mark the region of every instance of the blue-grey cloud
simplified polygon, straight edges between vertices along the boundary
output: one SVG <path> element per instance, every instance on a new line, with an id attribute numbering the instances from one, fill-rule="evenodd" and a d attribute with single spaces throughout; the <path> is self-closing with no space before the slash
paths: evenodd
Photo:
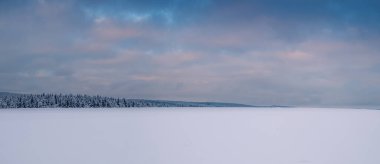
<path id="1" fill-rule="evenodd" d="M 110 1 L 75 1 L 32 0 L 28 1 L 0 1 L 0 89 L 5 91 L 26 92 L 54 92 L 99 94 L 135 98 L 170 99 L 206 101 L 228 101 L 252 104 L 269 104 L 327 106 L 379 106 L 380 90 L 377 85 L 380 81 L 379 31 L 380 3 L 375 1 L 297 1 L 258 0 L 250 1 L 189 1 L 179 0 L 157 1 L 148 0 Z"/>

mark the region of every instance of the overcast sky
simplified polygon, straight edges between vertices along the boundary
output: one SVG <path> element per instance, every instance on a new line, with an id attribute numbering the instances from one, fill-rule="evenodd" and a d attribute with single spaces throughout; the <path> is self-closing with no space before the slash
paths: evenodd
<path id="1" fill-rule="evenodd" d="M 343 106 L 380 106 L 380 1 L 370 0 L 345 1 L 323 0 L 254 0 L 248 1 L 240 0 L 169 0 L 165 1 L 153 0 L 129 0 L 111 1 L 85 0 L 81 1 L 39 0 L 1 0 L 0 5 L 0 91 L 28 93 L 74 93 L 132 98 L 161 99 L 197 101 L 220 101 L 262 105 Z"/>

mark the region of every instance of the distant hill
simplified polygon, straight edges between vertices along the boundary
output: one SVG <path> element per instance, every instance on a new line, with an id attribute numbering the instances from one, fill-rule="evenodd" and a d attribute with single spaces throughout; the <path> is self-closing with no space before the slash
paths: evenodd
<path id="1" fill-rule="evenodd" d="M 68 95 L 60 94 L 21 94 L 5 92 L 0 92 L 0 108 L 107 108 L 130 107 L 253 107 L 250 105 L 231 103 L 209 102 L 195 102 L 175 101 L 155 100 L 133 99 L 118 98 L 99 96 L 80 95 L 66 94 Z"/>
<path id="2" fill-rule="evenodd" d="M 16 95 L 20 95 L 16 93 L 4 92 L 0 92 L 0 96 L 5 96 Z"/>

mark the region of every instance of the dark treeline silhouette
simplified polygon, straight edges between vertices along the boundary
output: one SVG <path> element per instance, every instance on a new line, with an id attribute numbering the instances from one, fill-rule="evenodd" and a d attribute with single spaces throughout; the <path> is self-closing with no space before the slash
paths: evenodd
<path id="1" fill-rule="evenodd" d="M 67 94 L 69 95 L 59 94 L 11 94 L 0 96 L 0 108 L 104 108 L 127 107 L 234 107 L 238 107 L 247 106 L 247 105 L 227 103 L 200 102 L 193 102 L 171 101 L 150 100 L 136 99 L 115 98 L 99 96 L 79 95 Z"/>

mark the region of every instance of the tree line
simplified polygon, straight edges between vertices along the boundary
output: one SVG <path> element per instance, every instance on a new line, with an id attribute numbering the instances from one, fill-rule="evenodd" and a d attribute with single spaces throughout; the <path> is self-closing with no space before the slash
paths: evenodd
<path id="1" fill-rule="evenodd" d="M 104 108 L 127 107 L 194 107 L 207 106 L 204 104 L 190 103 L 186 102 L 166 101 L 154 100 L 132 99 L 118 98 L 99 96 L 79 95 L 81 94 L 76 95 L 70 94 L 66 95 L 62 94 L 16 94 L 10 95 L 0 96 L 0 108 Z"/>

